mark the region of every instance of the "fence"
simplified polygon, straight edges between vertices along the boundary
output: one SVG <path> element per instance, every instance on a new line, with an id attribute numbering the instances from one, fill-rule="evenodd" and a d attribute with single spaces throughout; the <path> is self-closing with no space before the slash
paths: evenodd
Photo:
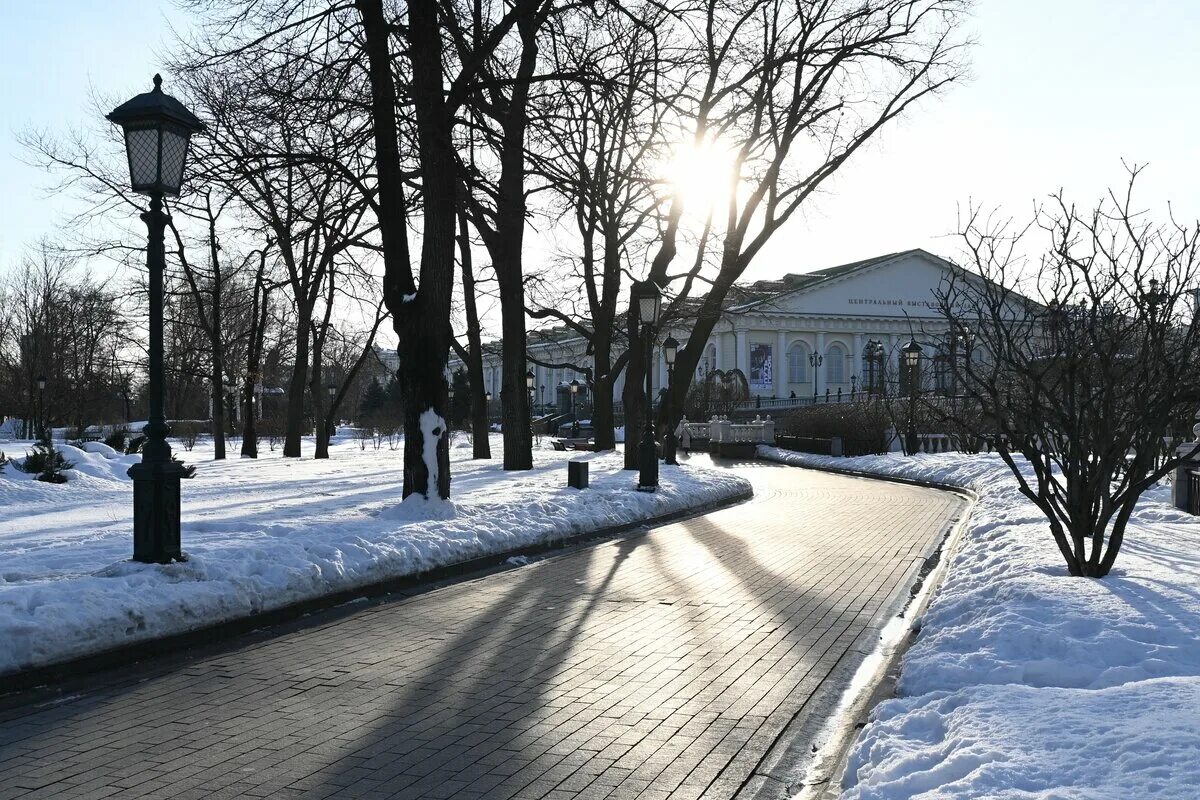
<path id="1" fill-rule="evenodd" d="M 775 444 L 775 423 L 769 416 L 765 418 L 757 417 L 751 422 L 733 422 L 727 417 L 714 416 L 709 422 L 688 422 L 685 417 L 680 423 L 686 426 L 689 436 L 693 439 L 706 440 L 712 443 L 757 443 Z"/>

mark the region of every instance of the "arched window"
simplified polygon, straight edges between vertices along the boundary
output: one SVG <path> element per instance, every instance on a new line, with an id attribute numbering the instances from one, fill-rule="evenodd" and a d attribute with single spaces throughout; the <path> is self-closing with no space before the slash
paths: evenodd
<path id="1" fill-rule="evenodd" d="M 830 344 L 825 356 L 823 365 L 826 371 L 826 384 L 832 384 L 847 383 L 845 366 L 846 356 L 844 348 L 839 344 Z"/>
<path id="2" fill-rule="evenodd" d="M 802 343 L 796 343 L 788 350 L 788 383 L 808 383 L 808 350 Z"/>
<path id="3" fill-rule="evenodd" d="M 716 349 L 715 344 L 710 344 L 705 350 L 697 369 L 697 376 L 701 379 L 715 369 Z"/>

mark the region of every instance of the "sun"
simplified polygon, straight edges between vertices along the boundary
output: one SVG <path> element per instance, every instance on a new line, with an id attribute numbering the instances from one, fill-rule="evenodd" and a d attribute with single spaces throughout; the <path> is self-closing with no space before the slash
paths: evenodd
<path id="1" fill-rule="evenodd" d="M 682 201 L 685 214 L 702 219 L 708 216 L 710 212 L 718 216 L 725 211 L 731 196 L 731 181 L 736 165 L 736 157 L 733 149 L 718 141 L 708 140 L 702 143 L 687 142 L 677 147 L 667 162 L 666 180 L 672 194 Z"/>

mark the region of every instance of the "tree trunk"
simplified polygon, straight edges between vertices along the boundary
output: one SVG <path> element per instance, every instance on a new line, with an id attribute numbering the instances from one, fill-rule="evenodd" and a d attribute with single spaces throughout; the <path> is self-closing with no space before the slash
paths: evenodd
<path id="1" fill-rule="evenodd" d="M 504 391 L 502 397 L 504 451 L 502 464 L 505 470 L 532 469 L 532 439 L 530 397 L 527 385 L 526 316 L 522 258 L 526 205 L 524 189 L 525 167 L 525 139 L 528 117 L 528 92 L 537 57 L 536 24 L 530 12 L 517 22 L 523 45 L 520 64 L 503 124 L 503 140 L 496 212 L 495 246 L 493 250 L 493 264 L 497 277 L 502 320 L 502 366 Z"/>
<path id="2" fill-rule="evenodd" d="M 423 193 L 423 228 L 419 292 L 409 262 L 404 177 L 397 144 L 396 97 L 389 40 L 392 27 L 384 16 L 382 0 L 355 0 L 363 22 L 378 178 L 381 240 L 385 265 L 384 298 L 398 336 L 399 369 L 397 373 L 405 424 L 403 497 L 416 494 L 448 498 L 450 488 L 447 384 L 445 378 L 449 347 L 451 294 L 454 263 L 457 173 L 451 119 L 447 112 L 443 90 L 441 39 L 435 3 L 417 3 L 408 5 L 407 43 L 411 74 L 410 99 L 414 113 Z"/>
<path id="3" fill-rule="evenodd" d="M 310 371 L 310 392 L 312 399 L 312 413 L 314 425 L 315 450 L 314 459 L 329 459 L 329 427 L 324 409 L 325 391 L 321 385 L 323 366 L 320 348 L 315 348 L 313 354 L 312 363 Z"/>
<path id="4" fill-rule="evenodd" d="M 288 385 L 285 437 L 283 456 L 297 458 L 301 456 L 301 444 L 304 416 L 304 397 L 307 385 L 310 327 L 310 321 L 307 314 L 302 313 L 296 328 L 295 358 L 293 371 Z"/>
<path id="5" fill-rule="evenodd" d="M 688 337 L 687 345 L 679 350 L 673 370 L 669 404 L 671 415 L 666 424 L 674 428 L 685 408 L 688 391 L 709 339 L 721 315 L 720 300 L 715 298 L 724 298 L 729 290 L 729 281 L 719 278 L 702 304 Z M 747 369 L 747 365 L 741 365 L 741 369 Z"/>
<path id="6" fill-rule="evenodd" d="M 263 279 L 267 252 L 263 251 L 260 255 L 260 264 L 255 283 L 247 345 L 247 361 L 242 396 L 243 410 L 243 425 L 241 449 L 241 457 L 258 458 L 257 444 L 255 388 L 260 378 L 260 366 L 266 331 L 268 311 L 268 290 Z"/>
<path id="7" fill-rule="evenodd" d="M 592 384 L 592 424 L 595 449 L 599 451 L 615 449 L 614 413 L 613 404 L 613 377 L 611 370 L 608 335 L 606 331 L 604 335 L 593 336 L 593 358 L 594 368 Z"/>
<path id="8" fill-rule="evenodd" d="M 490 459 L 490 428 L 483 370 L 481 334 L 478 317 L 472 259 L 466 215 L 459 213 L 459 247 L 467 328 L 466 332 L 468 343 L 465 353 L 471 403 L 472 446 L 474 459 Z"/>
<path id="9" fill-rule="evenodd" d="M 212 369 L 210 373 L 212 410 L 211 418 L 214 447 L 214 460 L 224 460 L 226 456 L 225 427 L 226 420 L 223 375 L 218 349 L 214 348 L 211 360 Z"/>

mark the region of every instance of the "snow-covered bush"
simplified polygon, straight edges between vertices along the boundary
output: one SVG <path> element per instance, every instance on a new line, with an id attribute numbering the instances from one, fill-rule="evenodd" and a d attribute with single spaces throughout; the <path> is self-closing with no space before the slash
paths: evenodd
<path id="1" fill-rule="evenodd" d="M 923 333 L 917 353 L 940 362 L 959 403 L 926 404 L 931 411 L 989 441 L 1017 480 L 1021 492 L 1040 510 L 1071 576 L 1103 577 L 1109 574 L 1121 548 L 1127 524 L 1140 496 L 1173 469 L 1186 453 L 1163 452 L 1169 431 L 1185 428 L 1200 393 L 1200 321 L 1188 304 L 1200 273 L 1199 227 L 1153 222 L 1131 199 L 1139 168 L 1131 166 L 1128 186 L 1086 212 L 1058 194 L 1022 229 L 980 214 L 971 215 L 962 232 L 971 267 L 938 291 L 937 304 L 943 331 Z M 1023 260 L 1024 238 L 1030 230 L 1048 239 L 1037 259 Z"/>
<path id="2" fill-rule="evenodd" d="M 204 431 L 203 424 L 198 421 L 192 420 L 180 420 L 175 423 L 173 431 L 185 450 L 191 452 Z"/>
<path id="3" fill-rule="evenodd" d="M 116 428 L 103 439 L 103 443 L 117 451 L 124 452 L 130 437 L 128 429 L 122 426 Z"/>
<path id="4" fill-rule="evenodd" d="M 20 466 L 23 472 L 36 475 L 38 480 L 43 482 L 59 484 L 67 482 L 67 477 L 61 473 L 75 466 L 73 462 L 68 462 L 63 454 L 55 448 L 52 442 L 35 443 L 33 452 L 26 455 Z"/>

